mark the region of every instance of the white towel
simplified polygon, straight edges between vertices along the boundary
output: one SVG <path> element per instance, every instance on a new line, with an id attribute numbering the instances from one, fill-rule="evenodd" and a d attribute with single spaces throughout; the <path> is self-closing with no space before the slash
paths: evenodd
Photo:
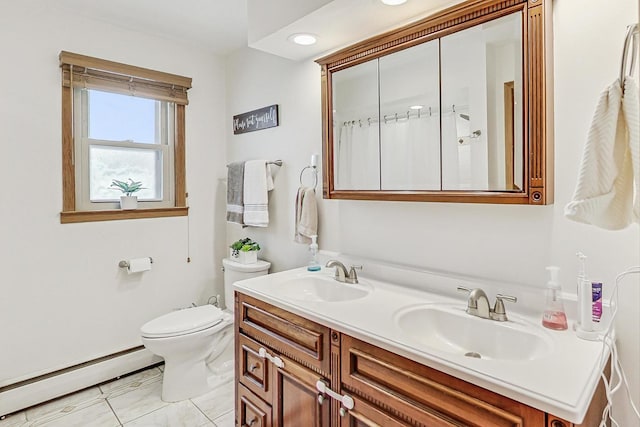
<path id="1" fill-rule="evenodd" d="M 632 166 L 634 178 L 634 187 L 635 187 L 633 207 L 634 219 L 635 223 L 640 223 L 640 91 L 637 84 L 633 78 L 627 76 L 625 79 L 625 87 L 622 106 L 623 112 L 627 126 Z"/>
<path id="2" fill-rule="evenodd" d="M 606 229 L 622 229 L 638 218 L 634 213 L 633 199 L 634 173 L 632 161 L 632 152 L 638 152 L 637 88 L 632 80 L 627 78 L 624 107 L 619 82 L 615 82 L 602 92 L 593 117 L 585 146 L 577 184 L 572 200 L 565 208 L 565 216 L 572 220 L 597 226 Z M 625 120 L 625 116 L 632 115 L 635 101 L 635 118 Z M 636 183 L 640 172 L 636 166 Z"/>
<path id="3" fill-rule="evenodd" d="M 294 242 L 301 243 L 308 244 L 312 242 L 310 236 L 317 235 L 317 206 L 315 194 L 315 190 L 313 188 L 301 187 L 298 190 L 296 199 L 295 216 L 296 220 L 295 225 L 295 229 Z"/>
<path id="4" fill-rule="evenodd" d="M 269 223 L 268 202 L 268 191 L 273 190 L 273 181 L 270 168 L 266 160 L 252 160 L 245 163 L 244 176 L 244 216 L 243 221 L 246 226 L 267 227 Z"/>

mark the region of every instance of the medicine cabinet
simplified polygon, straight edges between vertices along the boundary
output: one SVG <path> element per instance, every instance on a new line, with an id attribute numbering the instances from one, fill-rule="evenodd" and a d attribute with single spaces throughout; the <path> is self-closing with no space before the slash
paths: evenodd
<path id="1" fill-rule="evenodd" d="M 317 60 L 322 69 L 323 151 L 323 194 L 325 198 L 346 199 L 515 204 L 549 204 L 553 202 L 552 181 L 552 128 L 550 0 L 469 0 L 414 23 L 364 41 Z"/>

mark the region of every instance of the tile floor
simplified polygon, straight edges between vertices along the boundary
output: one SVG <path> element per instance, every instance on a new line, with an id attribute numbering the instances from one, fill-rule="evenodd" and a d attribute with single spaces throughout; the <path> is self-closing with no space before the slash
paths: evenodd
<path id="1" fill-rule="evenodd" d="M 234 427 L 234 384 L 232 380 L 207 394 L 192 399 L 174 403 L 167 403 L 161 400 L 162 366 L 158 366 L 62 397 L 8 416 L 4 420 L 0 420 L 0 427 L 189 427 Z"/>

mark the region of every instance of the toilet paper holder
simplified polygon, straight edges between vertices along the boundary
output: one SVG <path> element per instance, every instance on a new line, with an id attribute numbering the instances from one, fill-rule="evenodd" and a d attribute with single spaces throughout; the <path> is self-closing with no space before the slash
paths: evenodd
<path id="1" fill-rule="evenodd" d="M 123 268 L 129 268 L 130 266 L 130 265 L 129 261 L 123 260 L 122 260 L 118 263 L 118 267 Z M 152 257 L 149 257 L 150 263 L 153 264 L 153 260 Z"/>

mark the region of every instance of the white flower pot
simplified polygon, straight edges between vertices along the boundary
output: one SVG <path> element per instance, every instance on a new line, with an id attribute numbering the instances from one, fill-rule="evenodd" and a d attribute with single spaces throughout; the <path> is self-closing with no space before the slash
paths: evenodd
<path id="1" fill-rule="evenodd" d="M 233 255 L 233 249 L 230 249 L 230 259 L 237 262 L 244 264 L 251 264 L 257 262 L 257 251 L 248 251 L 246 252 L 242 251 L 238 251 L 237 255 Z"/>
<path id="2" fill-rule="evenodd" d="M 120 203 L 121 209 L 126 210 L 133 210 L 137 209 L 137 196 L 121 196 L 120 199 Z"/>

